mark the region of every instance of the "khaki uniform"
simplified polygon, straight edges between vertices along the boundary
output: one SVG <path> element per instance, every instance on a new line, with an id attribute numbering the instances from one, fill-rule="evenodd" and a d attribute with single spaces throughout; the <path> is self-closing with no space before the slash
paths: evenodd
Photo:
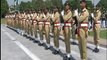
<path id="1" fill-rule="evenodd" d="M 15 19 L 16 21 L 16 29 L 18 29 L 18 23 L 19 15 L 17 14 Z"/>
<path id="2" fill-rule="evenodd" d="M 7 16 L 5 17 L 7 21 L 6 22 L 7 26 L 9 26 L 9 15 L 5 15 Z"/>
<path id="3" fill-rule="evenodd" d="M 40 41 L 42 44 L 43 40 L 43 27 L 44 23 L 43 22 L 43 17 L 42 19 L 43 15 L 42 13 L 39 13 L 37 17 L 39 30 Z"/>
<path id="4" fill-rule="evenodd" d="M 19 14 L 18 25 L 18 29 L 21 29 L 21 14 Z"/>
<path id="5" fill-rule="evenodd" d="M 25 34 L 26 27 L 25 23 L 26 25 L 26 16 L 24 12 L 23 21 L 23 26 L 24 34 Z"/>
<path id="6" fill-rule="evenodd" d="M 29 13 L 27 16 L 28 17 L 27 20 L 27 31 L 28 37 L 30 35 L 30 31 L 31 25 L 31 18 Z"/>
<path id="7" fill-rule="evenodd" d="M 33 36 L 33 22 L 32 17 L 33 19 L 33 14 L 31 12 L 30 17 L 30 35 Z"/>
<path id="8" fill-rule="evenodd" d="M 33 33 L 35 38 L 37 38 L 37 31 L 38 27 L 37 23 L 36 19 L 37 21 L 37 13 L 34 13 L 33 16 L 32 20 L 33 18 Z"/>
<path id="9" fill-rule="evenodd" d="M 20 30 L 23 30 L 23 17 L 21 12 L 20 21 Z"/>
<path id="10" fill-rule="evenodd" d="M 22 14 L 22 29 L 24 32 L 24 14 Z"/>
<path id="11" fill-rule="evenodd" d="M 54 25 L 54 44 L 56 48 L 59 48 L 59 39 L 58 41 L 59 37 L 60 27 L 60 15 L 57 11 L 53 16 L 52 21 L 53 19 Z"/>
<path id="12" fill-rule="evenodd" d="M 70 44 L 71 31 L 72 18 L 72 13 L 70 10 L 63 12 L 65 13 L 63 17 L 64 21 L 64 39 L 66 47 L 66 53 L 70 54 L 71 53 Z"/>
<path id="13" fill-rule="evenodd" d="M 94 23 L 94 27 L 93 25 L 94 31 L 93 30 L 94 33 L 94 44 L 97 46 L 99 44 L 100 34 L 100 23 L 101 11 L 97 10 L 95 14 Z"/>
<path id="14" fill-rule="evenodd" d="M 44 19 L 43 17 L 44 23 L 45 35 L 47 45 L 48 44 L 50 44 L 50 15 L 48 11 L 46 15 L 44 13 L 43 15 Z"/>
<path id="15" fill-rule="evenodd" d="M 81 13 L 79 19 L 78 23 L 79 22 L 78 35 L 79 39 L 78 42 L 79 40 L 79 45 L 80 55 L 82 60 L 87 60 L 87 50 L 86 46 L 87 48 L 86 43 L 87 39 L 86 41 L 88 34 L 88 21 L 89 13 L 87 9 L 85 8 L 84 8 Z"/>
<path id="16" fill-rule="evenodd" d="M 28 26 L 28 17 L 29 16 L 25 15 L 25 33 L 27 36 L 28 30 L 28 28 L 27 30 Z"/>

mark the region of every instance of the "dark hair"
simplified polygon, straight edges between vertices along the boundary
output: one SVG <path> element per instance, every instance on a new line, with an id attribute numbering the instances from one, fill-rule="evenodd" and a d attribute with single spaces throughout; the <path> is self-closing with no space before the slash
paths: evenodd
<path id="1" fill-rule="evenodd" d="M 87 3 L 85 2 L 87 1 L 84 0 L 80 1 L 80 3 Z"/>

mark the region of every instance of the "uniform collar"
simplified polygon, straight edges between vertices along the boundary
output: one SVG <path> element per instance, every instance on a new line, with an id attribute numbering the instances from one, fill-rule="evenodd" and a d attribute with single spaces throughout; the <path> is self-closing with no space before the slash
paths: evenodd
<path id="1" fill-rule="evenodd" d="M 85 7 L 82 11 L 83 12 L 87 10 Z"/>
<path id="2" fill-rule="evenodd" d="M 97 12 L 101 11 L 99 10 L 95 11 Z"/>
<path id="3" fill-rule="evenodd" d="M 71 11 L 69 10 L 66 12 L 69 13 Z"/>

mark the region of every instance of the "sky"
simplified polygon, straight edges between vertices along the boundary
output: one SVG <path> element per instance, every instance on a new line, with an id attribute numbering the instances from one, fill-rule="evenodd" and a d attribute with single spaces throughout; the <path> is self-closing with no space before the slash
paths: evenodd
<path id="1" fill-rule="evenodd" d="M 7 1 L 9 5 L 10 6 L 14 4 L 14 0 L 7 0 Z M 95 5 L 101 0 L 92 0 L 92 1 L 94 4 Z M 19 2 L 17 3 L 20 3 L 22 1 L 26 2 L 29 1 L 33 1 L 31 0 L 18 0 Z M 63 1 L 63 5 L 64 4 L 66 0 L 61 0 Z"/>

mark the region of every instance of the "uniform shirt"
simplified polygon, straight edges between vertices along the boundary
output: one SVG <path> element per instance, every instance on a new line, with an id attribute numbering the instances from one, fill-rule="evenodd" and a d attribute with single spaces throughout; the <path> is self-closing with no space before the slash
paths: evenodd
<path id="1" fill-rule="evenodd" d="M 72 16 L 72 13 L 69 9 L 66 13 L 65 11 L 63 16 L 64 22 L 70 22 L 71 22 L 72 18 L 71 20 Z M 69 21 L 67 21 L 67 20 L 68 20 Z"/>
<path id="2" fill-rule="evenodd" d="M 37 15 L 37 13 L 34 13 L 32 19 L 36 19 Z"/>
<path id="3" fill-rule="evenodd" d="M 57 11 L 54 15 L 53 13 L 53 18 L 51 19 L 55 22 L 60 22 L 60 15 Z"/>
<path id="4" fill-rule="evenodd" d="M 39 21 L 43 21 L 43 14 L 41 13 L 40 12 L 37 16 L 37 20 Z"/>
<path id="5" fill-rule="evenodd" d="M 81 13 L 79 18 L 79 22 L 88 22 L 89 13 L 87 9 L 85 8 L 84 8 Z"/>
<path id="6" fill-rule="evenodd" d="M 43 20 L 46 21 L 50 22 L 50 16 L 49 12 L 45 15 L 44 13 L 43 16 L 44 17 Z"/>
<path id="7" fill-rule="evenodd" d="M 31 18 L 30 14 L 27 14 L 28 21 L 29 20 L 31 20 Z"/>
<path id="8" fill-rule="evenodd" d="M 96 21 L 100 20 L 101 15 L 101 11 L 99 10 L 97 10 L 95 14 L 95 16 L 94 20 Z"/>

